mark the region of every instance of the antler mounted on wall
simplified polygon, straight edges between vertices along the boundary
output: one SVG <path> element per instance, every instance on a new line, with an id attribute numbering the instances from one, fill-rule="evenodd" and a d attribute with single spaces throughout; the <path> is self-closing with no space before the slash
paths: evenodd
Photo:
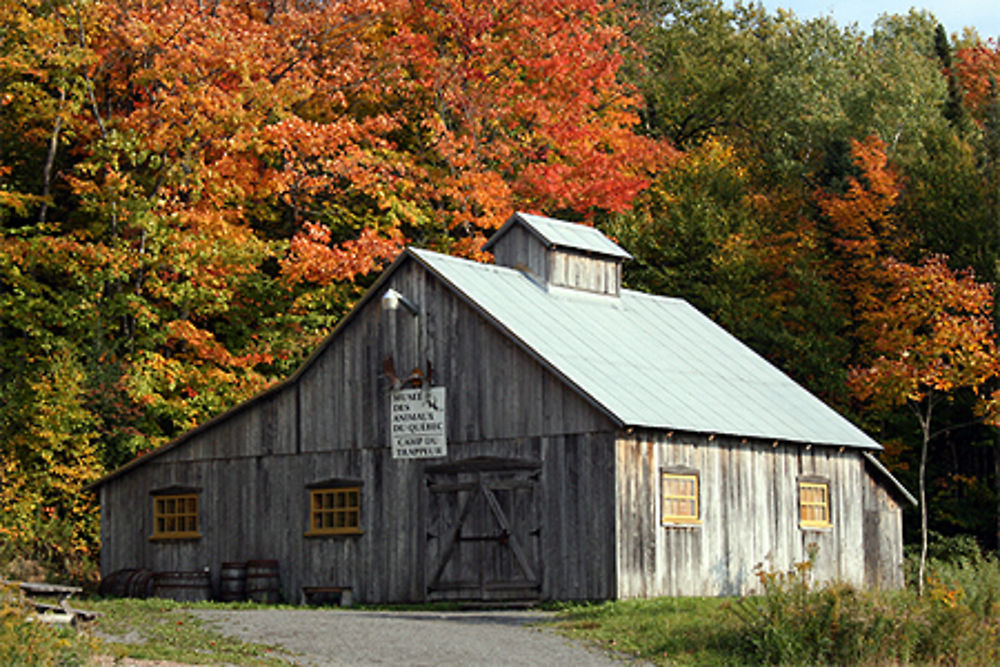
<path id="1" fill-rule="evenodd" d="M 418 367 L 414 368 L 405 378 L 399 378 L 395 368 L 394 360 L 392 355 L 388 355 L 382 361 L 383 374 L 390 382 L 390 390 L 394 390 L 407 387 L 419 387 L 432 384 L 432 363 L 428 360 L 426 373 Z"/>

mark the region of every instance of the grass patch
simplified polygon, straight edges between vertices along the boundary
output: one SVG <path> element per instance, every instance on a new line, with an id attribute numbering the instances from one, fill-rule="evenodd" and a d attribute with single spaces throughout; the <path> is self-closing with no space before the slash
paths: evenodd
<path id="1" fill-rule="evenodd" d="M 569 637 L 595 643 L 604 649 L 663 665 L 709 665 L 746 664 L 736 652 L 741 624 L 730 611 L 731 601 L 719 598 L 657 598 L 649 599 L 559 605 L 556 627 Z"/>
<path id="2" fill-rule="evenodd" d="M 205 664 L 262 665 L 282 665 L 288 663 L 281 657 L 289 655 L 277 647 L 248 643 L 222 634 L 206 626 L 202 621 L 185 610 L 193 608 L 214 609 L 259 609 L 260 605 L 245 603 L 182 603 L 161 599 L 93 599 L 74 602 L 75 606 L 104 614 L 91 624 L 90 632 L 101 641 L 99 652 L 117 658 L 131 658 Z"/>

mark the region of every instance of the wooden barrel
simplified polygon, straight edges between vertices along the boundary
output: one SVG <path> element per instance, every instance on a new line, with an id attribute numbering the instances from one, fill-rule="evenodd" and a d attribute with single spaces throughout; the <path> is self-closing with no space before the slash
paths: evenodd
<path id="1" fill-rule="evenodd" d="M 98 588 L 98 593 L 103 596 L 118 597 L 125 597 L 129 595 L 128 586 L 130 578 L 141 570 L 134 569 L 123 569 L 117 570 L 102 578 Z"/>
<path id="2" fill-rule="evenodd" d="M 243 562 L 227 562 L 222 564 L 220 574 L 220 581 L 219 600 L 226 602 L 244 601 L 246 598 L 246 586 L 247 564 Z"/>
<path id="3" fill-rule="evenodd" d="M 211 579 L 208 570 L 201 571 L 178 571 L 158 572 L 154 574 L 153 593 L 154 597 L 172 599 L 178 601 L 208 601 L 211 597 Z"/>
<path id="4" fill-rule="evenodd" d="M 264 603 L 276 603 L 280 601 L 280 588 L 279 565 L 277 560 L 251 560 L 246 563 L 246 595 L 249 600 Z"/>
<path id="5" fill-rule="evenodd" d="M 128 579 L 126 590 L 126 596 L 134 598 L 147 598 L 153 595 L 154 574 L 149 570 L 141 569 L 134 572 Z"/>

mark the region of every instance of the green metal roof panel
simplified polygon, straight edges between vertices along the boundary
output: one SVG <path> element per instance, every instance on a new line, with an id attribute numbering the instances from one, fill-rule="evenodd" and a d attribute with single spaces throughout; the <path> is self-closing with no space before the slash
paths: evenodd
<path id="1" fill-rule="evenodd" d="M 500 238 L 512 224 L 522 224 L 546 245 L 571 249 L 624 259 L 631 259 L 631 255 L 595 228 L 536 215 L 517 212 L 493 235 L 484 248 L 489 249 L 496 239 Z"/>
<path id="2" fill-rule="evenodd" d="M 864 432 L 683 300 L 623 290 L 619 298 L 542 285 L 516 269 L 472 262 L 427 251 L 410 249 L 410 253 L 502 328 L 529 351 L 624 425 L 875 449 L 882 448 Z"/>

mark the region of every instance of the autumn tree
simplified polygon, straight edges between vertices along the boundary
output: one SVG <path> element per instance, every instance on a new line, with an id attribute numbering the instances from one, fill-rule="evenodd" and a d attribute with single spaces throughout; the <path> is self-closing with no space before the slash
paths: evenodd
<path id="1" fill-rule="evenodd" d="M 957 273 L 948 267 L 945 256 L 931 256 L 915 266 L 890 258 L 884 266 L 892 287 L 886 298 L 870 304 L 862 322 L 863 335 L 872 345 L 865 364 L 852 368 L 849 385 L 860 400 L 884 409 L 905 405 L 913 412 L 920 427 L 921 443 L 918 479 L 921 511 L 921 554 L 917 585 L 922 593 L 927 550 L 927 516 L 926 473 L 928 446 L 932 439 L 955 426 L 950 424 L 935 430 L 935 409 L 962 389 L 978 394 L 1000 371 L 992 319 L 992 294 L 990 285 L 977 282 L 971 272 Z M 994 402 L 981 395 L 980 410 L 987 420 L 996 421 Z"/>
<path id="2" fill-rule="evenodd" d="M 966 109 L 977 121 L 982 122 L 992 103 L 998 95 L 998 74 L 1000 74 L 1000 47 L 994 39 L 960 48 L 954 56 L 953 68 L 948 71 L 957 77 L 961 85 L 963 101 Z"/>
<path id="3" fill-rule="evenodd" d="M 617 77 L 628 41 L 614 3 L 604 0 L 522 3 L 511 0 L 435 4 L 364 0 L 335 3 L 171 0 L 28 0 L 0 7 L 0 327 L 0 422 L 20 437 L 0 442 L 5 461 L 16 461 L 18 478 L 41 490 L 32 467 L 44 460 L 17 452 L 61 450 L 74 437 L 105 466 L 115 466 L 222 411 L 289 373 L 408 241 L 476 257 L 486 234 L 517 208 L 564 212 L 582 219 L 625 209 L 674 153 L 667 145 L 636 134 L 638 96 Z M 93 477 L 81 458 L 76 483 Z M 63 376 L 74 380 L 52 394 Z M 21 428 L 36 418 L 38 429 Z"/>
<path id="4" fill-rule="evenodd" d="M 840 286 L 852 321 L 856 321 L 882 298 L 881 290 L 884 279 L 886 257 L 903 257 L 910 239 L 897 218 L 896 207 L 902 191 L 899 175 L 889 163 L 886 143 L 874 135 L 862 141 L 850 140 L 850 152 L 853 170 L 843 175 L 839 192 L 816 192 L 817 204 L 826 224 L 825 235 L 831 247 L 830 278 Z"/>
<path id="5" fill-rule="evenodd" d="M 795 215 L 797 195 L 776 189 L 766 194 L 757 189 L 754 172 L 756 164 L 721 137 L 705 138 L 687 151 L 669 170 L 663 171 L 637 199 L 633 210 L 608 222 L 603 228 L 620 241 L 635 258 L 623 267 L 623 279 L 630 288 L 686 298 L 763 355 L 833 403 L 843 407 L 846 398 L 839 366 L 847 351 L 841 336 L 846 325 L 835 287 L 830 283 L 824 264 L 816 257 L 818 246 L 815 230 Z"/>
<path id="6" fill-rule="evenodd" d="M 713 0 L 667 0 L 636 4 L 648 8 L 648 27 L 636 33 L 644 58 L 629 71 L 647 100 L 642 116 L 650 133 L 671 138 L 686 150 L 705 138 L 721 135 L 739 152 L 757 159 L 755 174 L 762 190 L 779 183 L 809 191 L 820 185 L 831 149 L 870 135 L 880 136 L 889 145 L 891 155 L 918 161 L 927 158 L 920 141 L 927 128 L 943 121 L 938 110 L 947 90 L 933 55 L 935 21 L 927 14 L 914 12 L 904 16 L 883 16 L 868 35 L 854 26 L 841 27 L 828 18 L 802 20 L 789 12 L 767 13 L 758 5 L 737 3 L 731 8 Z"/>

